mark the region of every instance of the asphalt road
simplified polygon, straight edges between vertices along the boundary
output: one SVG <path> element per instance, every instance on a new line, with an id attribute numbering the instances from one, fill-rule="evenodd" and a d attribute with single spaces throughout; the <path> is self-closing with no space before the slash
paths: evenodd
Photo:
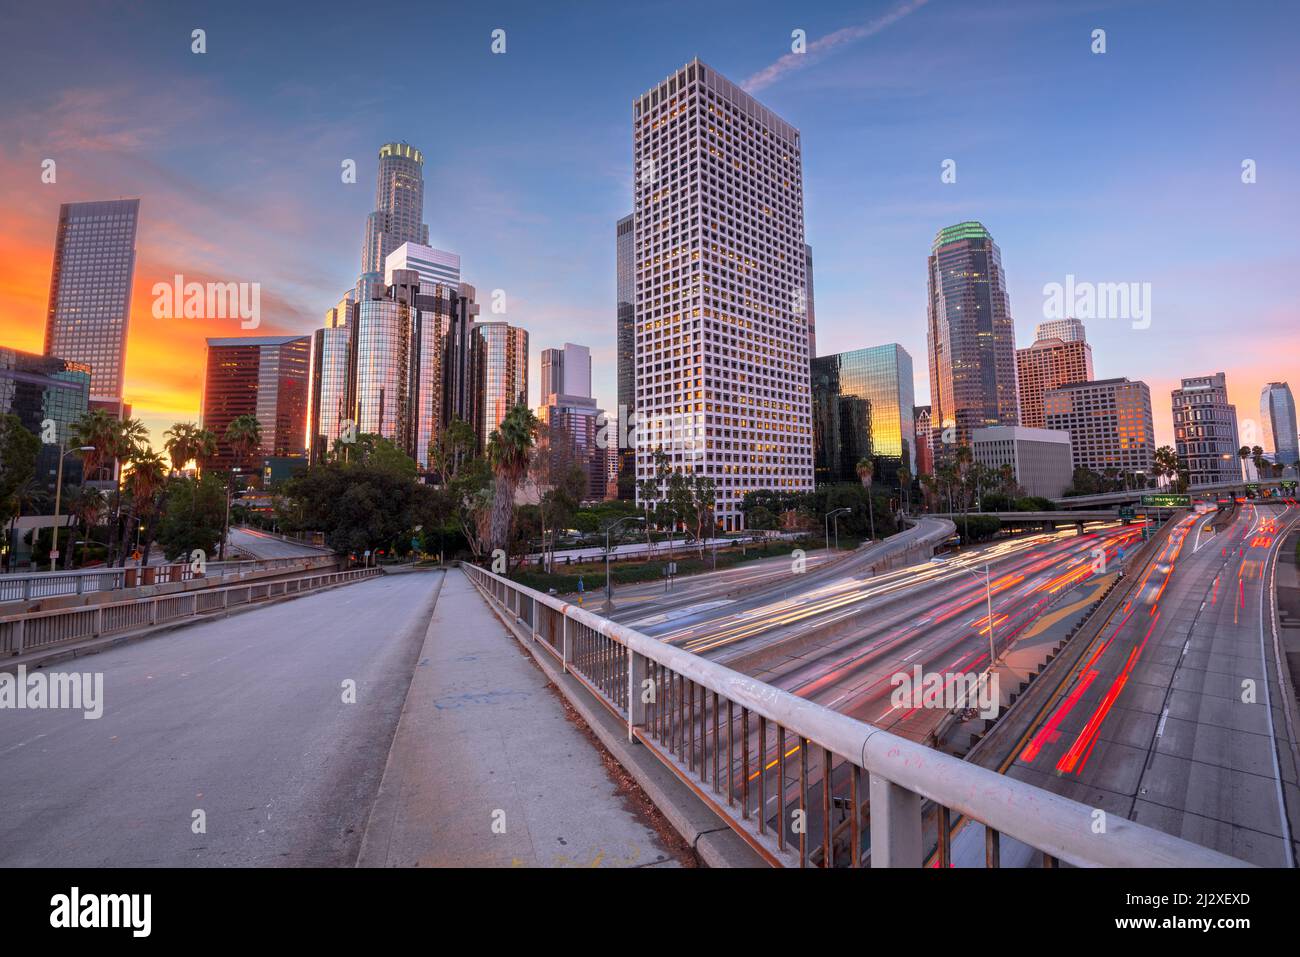
<path id="1" fill-rule="evenodd" d="M 73 710 L 0 710 L 0 866 L 347 866 L 355 860 L 367 814 L 374 799 L 441 575 L 430 573 L 382 577 L 231 616 L 54 666 L 49 671 L 102 671 L 104 714 L 94 721 Z M 355 703 L 344 703 L 343 682 L 355 681 Z M 206 815 L 206 833 L 193 833 L 196 809 Z"/>
<path id="2" fill-rule="evenodd" d="M 293 542 L 286 542 L 276 536 L 252 529 L 232 527 L 229 531 L 229 542 L 255 558 L 264 559 L 327 555 L 325 550 Z"/>
<path id="3" fill-rule="evenodd" d="M 1269 580 L 1278 545 L 1299 516 L 1296 509 L 1245 506 L 1225 528 L 1215 532 L 1206 520 L 1190 516 L 1150 567 L 1133 598 L 1121 608 L 1053 696 L 1019 746 L 1006 774 L 1254 863 L 1269 866 L 1293 866 L 1300 800 L 1288 724 L 1282 707 L 1272 642 Z"/>

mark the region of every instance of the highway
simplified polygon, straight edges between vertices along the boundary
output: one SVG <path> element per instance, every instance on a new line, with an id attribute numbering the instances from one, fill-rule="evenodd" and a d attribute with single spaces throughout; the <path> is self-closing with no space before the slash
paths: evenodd
<path id="1" fill-rule="evenodd" d="M 261 559 L 318 556 L 329 553 L 328 549 L 324 549 L 291 541 L 285 541 L 275 535 L 250 528 L 232 526 L 229 530 L 229 543 L 254 558 Z"/>
<path id="2" fill-rule="evenodd" d="M 1294 866 L 1300 797 L 1296 789 L 1295 740 L 1280 696 L 1273 642 L 1271 583 L 1278 547 L 1300 516 L 1300 508 L 1247 505 L 1217 532 L 1203 515 L 1184 518 L 1144 573 L 1135 594 L 1123 604 L 1057 687 L 1042 690 L 1038 713 L 1003 767 L 1011 776 L 1262 866 Z"/>

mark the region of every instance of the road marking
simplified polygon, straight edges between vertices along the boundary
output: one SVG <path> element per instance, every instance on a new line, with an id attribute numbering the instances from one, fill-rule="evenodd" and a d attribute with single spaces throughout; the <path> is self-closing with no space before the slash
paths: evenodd
<path id="1" fill-rule="evenodd" d="M 1166 707 L 1163 712 L 1157 729 L 1156 736 L 1158 738 L 1162 737 L 1169 711 Z"/>

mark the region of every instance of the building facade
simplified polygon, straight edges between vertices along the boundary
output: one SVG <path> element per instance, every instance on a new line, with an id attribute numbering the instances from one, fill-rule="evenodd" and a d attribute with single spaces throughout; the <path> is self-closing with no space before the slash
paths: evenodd
<path id="1" fill-rule="evenodd" d="M 309 382 L 309 424 L 308 437 L 309 451 L 313 461 L 322 461 L 334 448 L 335 444 L 346 432 L 350 434 L 355 424 L 353 419 L 355 400 L 353 389 L 355 374 L 351 337 L 356 323 L 357 303 L 356 290 L 349 290 L 334 307 L 326 311 L 324 327 L 313 333 Z"/>
<path id="2" fill-rule="evenodd" d="M 913 373 L 912 358 L 900 344 L 887 345 L 813 358 L 811 362 L 816 482 L 857 482 L 856 463 L 863 457 L 875 458 L 878 477 L 893 482 L 900 467 L 905 467 L 914 477 L 917 473 Z"/>
<path id="3" fill-rule="evenodd" d="M 1189 471 L 1189 486 L 1197 486 L 1236 482 L 1242 478 L 1242 467 L 1238 452 L 1240 447 L 1235 405 L 1228 403 L 1225 374 L 1181 379 L 1181 387 L 1171 392 L 1174 431 L 1177 454 Z"/>
<path id="4" fill-rule="evenodd" d="M 480 433 L 481 441 L 485 444 L 513 406 L 528 402 L 528 334 L 526 330 L 501 321 L 477 323 L 474 332 L 481 343 L 481 360 L 480 375 L 482 400 Z"/>
<path id="5" fill-rule="evenodd" d="M 461 281 L 461 261 L 459 255 L 415 242 L 405 242 L 388 254 L 384 264 L 384 283 L 389 286 L 393 285 L 393 273 L 397 270 L 411 270 L 417 273 L 422 284 L 441 285 L 455 289 Z"/>
<path id="6" fill-rule="evenodd" d="M 1019 400 L 1019 424 L 1040 430 L 1044 427 L 1043 396 L 1047 391 L 1069 383 L 1090 381 L 1094 378 L 1091 346 L 1081 338 L 1069 340 L 1041 337 L 1028 347 L 1016 350 L 1016 365 Z"/>
<path id="7" fill-rule="evenodd" d="M 611 432 L 621 441 L 635 425 L 636 366 L 635 357 L 636 330 L 635 321 L 635 299 L 634 214 L 628 214 L 616 223 L 616 320 L 617 404 L 616 415 L 622 418 L 613 420 Z M 627 442 L 628 447 L 619 447 L 617 443 L 611 445 L 618 460 L 617 497 L 629 499 L 634 497 L 636 457 L 633 442 Z"/>
<path id="8" fill-rule="evenodd" d="M 928 260 L 928 345 L 933 431 L 937 433 L 951 424 L 957 444 L 968 444 L 973 428 L 1018 424 L 1015 367 L 1014 329 L 999 248 L 983 224 L 968 221 L 939 230 Z M 934 440 L 931 445 L 937 458 L 945 447 Z"/>
<path id="9" fill-rule="evenodd" d="M 42 440 L 35 464 L 35 478 L 49 494 L 55 494 L 59 457 L 69 446 L 72 428 L 89 409 L 92 372 L 88 364 L 0 347 L 0 415 L 11 414 L 18 418 L 24 428 Z M 63 477 L 65 486 L 80 484 L 82 479 L 81 459 L 75 454 L 64 458 Z"/>
<path id="10" fill-rule="evenodd" d="M 915 407 L 914 424 L 914 431 L 916 439 L 916 475 L 932 474 L 934 470 L 934 461 L 932 444 L 933 438 L 931 426 L 931 409 L 929 405 Z"/>
<path id="11" fill-rule="evenodd" d="M 1262 437 L 1261 446 L 1275 463 L 1293 471 L 1288 474 L 1295 474 L 1295 470 L 1300 467 L 1300 439 L 1297 435 L 1297 415 L 1295 399 L 1287 382 L 1271 382 L 1262 387 L 1260 399 L 1260 414 Z"/>
<path id="12" fill-rule="evenodd" d="M 1154 459 L 1155 441 L 1150 391 L 1146 383 L 1125 378 L 1115 378 L 1067 384 L 1046 392 L 1044 396 L 1044 416 L 1047 429 L 1069 433 L 1074 466 L 1104 475 L 1112 468 L 1117 473 L 1150 475 Z"/>
<path id="13" fill-rule="evenodd" d="M 673 470 L 712 478 L 716 491 L 715 517 L 725 530 L 743 529 L 742 498 L 750 490 L 808 491 L 814 487 L 800 132 L 707 65 L 695 59 L 633 101 L 636 442 L 637 479 L 652 479 L 654 451 L 663 449 Z"/>
<path id="14" fill-rule="evenodd" d="M 375 206 L 368 218 L 362 250 L 362 273 L 365 278 L 384 280 L 386 257 L 404 243 L 411 242 L 428 246 L 428 227 L 423 222 L 423 155 L 407 143 L 385 143 L 379 150 Z"/>
<path id="15" fill-rule="evenodd" d="M 201 413 L 203 427 L 213 433 L 217 440 L 217 452 L 212 465 L 219 469 L 235 468 L 260 472 L 262 459 L 268 456 L 303 456 L 306 450 L 308 395 L 311 352 L 311 336 L 278 336 L 274 337 L 207 338 L 206 370 Z M 239 460 L 225 437 L 230 423 L 242 414 L 256 417 L 261 428 L 261 446 L 245 459 Z"/>
<path id="16" fill-rule="evenodd" d="M 91 371 L 90 396 L 99 399 L 120 399 L 123 395 L 126 349 L 134 268 L 139 199 L 63 204 L 60 208 L 46 320 L 44 354 L 88 366 Z"/>
<path id="17" fill-rule="evenodd" d="M 815 324 L 815 304 L 813 270 L 813 253 L 811 245 L 805 243 L 806 275 L 806 309 L 810 359 L 817 356 Z"/>
<path id="18" fill-rule="evenodd" d="M 1065 342 L 1086 342 L 1085 328 L 1081 320 L 1074 318 L 1067 318 L 1056 320 L 1050 320 L 1037 324 L 1035 340 L 1058 339 Z"/>
<path id="19" fill-rule="evenodd" d="M 567 343 L 561 348 L 544 349 L 541 354 L 541 397 L 544 405 L 552 394 L 564 394 L 582 397 L 591 397 L 591 357 L 589 347 Z"/>
<path id="20" fill-rule="evenodd" d="M 1072 484 L 1073 464 L 1070 433 L 1021 426 L 977 428 L 972 434 L 972 457 L 975 462 L 997 471 L 1009 466 L 1016 482 L 1027 495 L 1048 498 L 1058 498 Z"/>

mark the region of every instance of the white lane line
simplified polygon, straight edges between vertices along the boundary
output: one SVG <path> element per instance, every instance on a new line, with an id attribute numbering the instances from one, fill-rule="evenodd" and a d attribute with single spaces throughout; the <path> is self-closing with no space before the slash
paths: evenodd
<path id="1" fill-rule="evenodd" d="M 1162 714 L 1156 734 L 1156 738 L 1162 738 L 1169 712 L 1169 708 L 1165 708 Z"/>

